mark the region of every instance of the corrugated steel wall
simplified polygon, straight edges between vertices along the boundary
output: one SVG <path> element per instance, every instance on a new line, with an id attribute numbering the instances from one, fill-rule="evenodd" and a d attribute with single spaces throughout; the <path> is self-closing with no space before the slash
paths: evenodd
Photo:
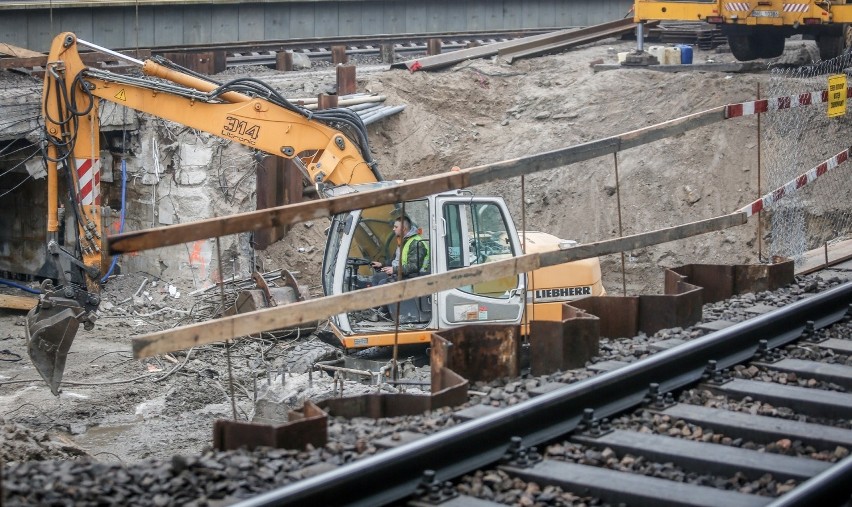
<path id="1" fill-rule="evenodd" d="M 46 1 L 32 1 L 26 10 L 0 9 L 0 41 L 39 51 L 46 51 L 53 36 L 61 31 L 72 31 L 85 40 L 113 49 L 143 47 L 174 46 L 189 44 L 353 35 L 365 35 L 580 26 L 587 26 L 625 17 L 632 4 L 631 0 L 562 0 L 504 1 L 500 0 L 340 1 L 237 3 L 217 3 L 175 5 L 173 0 L 164 0 L 161 5 L 104 6 L 48 9 Z M 149 0 L 144 4 L 156 4 Z"/>

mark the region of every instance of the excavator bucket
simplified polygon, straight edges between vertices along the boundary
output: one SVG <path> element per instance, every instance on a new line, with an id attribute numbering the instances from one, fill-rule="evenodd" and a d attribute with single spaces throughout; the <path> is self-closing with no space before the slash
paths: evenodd
<path id="1" fill-rule="evenodd" d="M 26 320 L 26 331 L 28 343 L 28 355 L 38 371 L 50 388 L 53 395 L 58 395 L 68 353 L 77 332 L 80 323 L 78 319 L 80 315 L 84 310 L 76 300 L 63 298 L 42 299 L 39 304 L 28 313 Z"/>

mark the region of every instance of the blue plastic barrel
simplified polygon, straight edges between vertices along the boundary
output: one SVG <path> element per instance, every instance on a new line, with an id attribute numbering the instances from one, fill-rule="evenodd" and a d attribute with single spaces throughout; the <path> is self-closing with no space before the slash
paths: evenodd
<path id="1" fill-rule="evenodd" d="M 681 64 L 692 64 L 693 56 L 693 50 L 692 46 L 688 45 L 677 45 L 681 52 Z"/>

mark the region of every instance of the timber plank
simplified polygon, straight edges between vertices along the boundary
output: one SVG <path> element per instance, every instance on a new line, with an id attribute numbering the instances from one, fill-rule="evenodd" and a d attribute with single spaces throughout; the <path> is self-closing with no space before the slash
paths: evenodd
<path id="1" fill-rule="evenodd" d="M 693 405 L 678 404 L 658 412 L 677 419 L 682 419 L 734 438 L 742 438 L 763 443 L 769 443 L 785 438 L 792 440 L 799 440 L 820 450 L 833 450 L 838 446 L 849 448 L 852 444 L 852 430 L 844 429 L 765 416 L 760 416 Z"/>
<path id="2" fill-rule="evenodd" d="M 406 201 L 449 190 L 454 190 L 533 173 L 558 168 L 642 145 L 707 125 L 725 120 L 725 105 L 715 108 L 607 138 L 551 151 L 407 181 L 396 186 L 327 199 L 271 208 L 221 217 L 139 231 L 133 231 L 107 237 L 107 250 L 110 255 L 139 251 L 215 237 L 289 225 L 314 219 L 328 217 L 341 212 Z"/>
<path id="3" fill-rule="evenodd" d="M 29 49 L 17 46 L 12 45 L 8 43 L 0 42 L 0 54 L 3 54 L 18 58 L 27 57 L 40 57 L 44 56 L 43 54 Z"/>
<path id="4" fill-rule="evenodd" d="M 769 472 L 777 480 L 785 481 L 791 479 L 799 481 L 806 480 L 832 467 L 830 463 L 809 459 L 763 452 L 679 438 L 621 430 L 615 430 L 600 437 L 596 438 L 582 434 L 572 437 L 574 441 L 598 448 L 609 447 L 621 454 L 631 454 L 643 456 L 647 459 L 660 462 L 671 462 L 686 469 L 701 473 L 709 473 L 717 475 L 732 475 L 742 473 L 754 481 Z"/>
<path id="5" fill-rule="evenodd" d="M 22 68 L 45 67 L 47 64 L 48 55 L 41 55 L 39 56 L 30 56 L 11 58 L 4 58 L 0 59 L 0 70 L 5 70 L 17 68 Z M 118 58 L 101 53 L 81 53 L 80 56 L 82 62 L 88 65 L 91 65 L 102 62 L 112 62 L 119 61 Z M 138 59 L 150 58 L 151 54 L 150 49 L 138 50 L 120 51 L 121 54 Z"/>
<path id="6" fill-rule="evenodd" d="M 4 308 L 16 310 L 24 310 L 28 311 L 33 308 L 38 304 L 38 298 L 31 297 L 0 294 L 0 308 Z"/>
<path id="7" fill-rule="evenodd" d="M 530 468 L 499 467 L 506 472 L 542 486 L 555 485 L 578 494 L 598 497 L 613 505 L 622 503 L 635 507 L 658 507 L 662 505 L 669 507 L 754 507 L 768 505 L 773 499 L 679 482 L 658 478 L 572 463 L 545 460 Z"/>
<path id="8" fill-rule="evenodd" d="M 512 258 L 425 276 L 346 293 L 296 303 L 282 307 L 274 307 L 139 336 L 132 339 L 134 357 L 139 358 L 188 348 L 198 345 L 223 341 L 266 331 L 281 329 L 319 320 L 332 315 L 384 304 L 388 304 L 453 288 L 532 271 L 539 268 L 626 250 L 633 250 L 660 243 L 739 225 L 746 222 L 745 213 L 737 213 L 665 229 L 593 243 L 556 251 L 527 254 Z"/>

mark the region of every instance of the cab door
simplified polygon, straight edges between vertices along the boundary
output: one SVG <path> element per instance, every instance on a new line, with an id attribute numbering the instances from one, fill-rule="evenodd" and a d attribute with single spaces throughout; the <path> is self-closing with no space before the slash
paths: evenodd
<path id="1" fill-rule="evenodd" d="M 518 236 L 503 200 L 499 198 L 469 197 L 461 195 L 436 197 L 435 213 L 436 217 L 435 259 L 439 272 L 447 272 L 457 269 L 509 258 L 521 254 Z M 522 295 L 525 289 L 525 274 L 520 274 L 460 287 L 439 293 L 437 300 L 438 326 L 444 328 L 476 323 L 520 323 L 523 310 Z"/>

